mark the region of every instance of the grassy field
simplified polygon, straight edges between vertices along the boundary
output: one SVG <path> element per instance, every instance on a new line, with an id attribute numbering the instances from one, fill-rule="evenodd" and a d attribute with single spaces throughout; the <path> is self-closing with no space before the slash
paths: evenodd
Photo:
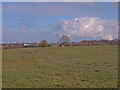
<path id="1" fill-rule="evenodd" d="M 3 50 L 2 57 L 2 71 L 3 77 L 2 82 L 3 88 L 45 88 L 43 87 L 50 88 L 116 88 L 118 84 L 118 47 L 116 46 L 81 46 L 79 47 L 51 47 L 31 48 L 11 49 Z"/>

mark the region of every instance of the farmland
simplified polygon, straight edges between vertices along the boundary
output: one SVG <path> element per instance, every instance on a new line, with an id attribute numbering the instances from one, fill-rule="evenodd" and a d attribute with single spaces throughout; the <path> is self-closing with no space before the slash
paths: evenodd
<path id="1" fill-rule="evenodd" d="M 81 46 L 77 47 L 49 47 L 29 48 L 8 49 L 2 51 L 2 72 L 3 76 L 2 81 L 3 88 L 45 88 L 43 87 L 50 88 L 117 88 L 118 82 L 117 77 L 118 79 L 118 47 L 116 46 Z"/>

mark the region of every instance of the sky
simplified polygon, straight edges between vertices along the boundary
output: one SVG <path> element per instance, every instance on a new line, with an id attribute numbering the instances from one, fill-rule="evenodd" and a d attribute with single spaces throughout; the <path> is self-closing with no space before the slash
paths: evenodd
<path id="1" fill-rule="evenodd" d="M 119 2 L 119 0 L 33 0 L 35 1 L 31 0 L 0 0 L 3 2 Z"/>
<path id="2" fill-rule="evenodd" d="M 71 39 L 71 41 L 75 41 L 77 42 L 81 40 L 106 39 L 110 39 L 108 40 L 116 39 L 118 34 L 118 21 L 117 23 L 118 17 L 118 9 L 117 2 L 67 2 L 3 2 L 2 5 L 2 42 L 5 43 L 20 41 L 21 42 L 39 42 L 44 39 L 51 43 L 56 42 L 60 39 L 60 34 L 65 34 L 70 35 Z"/>

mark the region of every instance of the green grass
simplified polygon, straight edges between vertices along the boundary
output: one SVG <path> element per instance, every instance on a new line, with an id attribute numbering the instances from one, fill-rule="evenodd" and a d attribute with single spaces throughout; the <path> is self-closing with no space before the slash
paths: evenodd
<path id="1" fill-rule="evenodd" d="M 45 88 L 43 87 L 50 88 L 117 88 L 118 82 L 118 47 L 116 46 L 82 46 L 78 47 L 50 47 L 32 48 L 12 49 L 3 50 L 2 53 L 2 65 L 2 71 L 3 76 L 2 81 L 3 88 Z M 37 51 L 37 53 L 34 52 Z M 95 70 L 97 69 L 98 71 Z"/>

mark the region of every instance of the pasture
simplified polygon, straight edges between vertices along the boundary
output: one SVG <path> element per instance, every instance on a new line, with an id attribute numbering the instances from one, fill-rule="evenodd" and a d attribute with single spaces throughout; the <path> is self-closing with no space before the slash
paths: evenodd
<path id="1" fill-rule="evenodd" d="M 80 46 L 78 47 L 48 47 L 32 48 L 28 48 L 10 49 L 2 50 L 2 73 L 3 75 L 2 80 L 2 84 L 3 88 L 117 88 L 118 82 L 118 47 L 116 46 Z"/>

